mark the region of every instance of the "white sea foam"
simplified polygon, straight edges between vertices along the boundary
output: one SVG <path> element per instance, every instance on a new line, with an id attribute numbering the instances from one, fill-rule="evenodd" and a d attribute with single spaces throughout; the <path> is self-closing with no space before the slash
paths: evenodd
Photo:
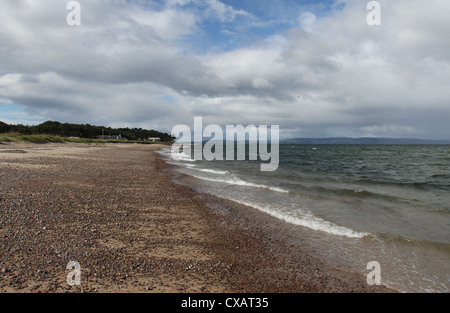
<path id="1" fill-rule="evenodd" d="M 230 174 L 228 173 L 230 172 L 226 171 L 215 170 L 209 169 L 197 168 L 194 170 L 197 170 L 203 172 L 215 174 L 222 175 Z"/>
<path id="2" fill-rule="evenodd" d="M 166 156 L 170 156 L 171 152 L 171 150 L 169 149 L 163 149 L 155 151 L 156 153 Z"/>
<path id="3" fill-rule="evenodd" d="M 283 193 L 287 193 L 290 192 L 281 188 L 275 187 L 259 184 L 257 184 L 245 181 L 236 177 L 232 177 L 232 176 L 226 179 L 222 179 L 192 175 L 193 177 L 204 180 L 223 183 L 234 185 L 245 186 L 257 188 L 267 189 L 278 192 Z"/>
<path id="4" fill-rule="evenodd" d="M 193 163 L 184 163 L 177 161 L 165 161 L 169 164 L 178 166 L 188 168 L 193 168 L 197 166 Z"/>
<path id="5" fill-rule="evenodd" d="M 166 157 L 166 162 L 169 164 L 186 167 L 191 168 L 197 166 L 193 163 L 196 161 L 190 158 L 190 156 L 183 152 L 175 153 L 175 151 L 173 155 L 171 149 L 163 149 L 156 151 L 156 152 Z"/>
<path id="6" fill-rule="evenodd" d="M 295 225 L 306 227 L 314 230 L 321 231 L 334 235 L 343 236 L 351 238 L 362 238 L 367 235 L 369 235 L 368 233 L 360 232 L 332 223 L 321 218 L 313 215 L 311 213 L 305 212 L 302 214 L 296 214 L 295 216 L 286 212 L 282 212 L 278 210 L 265 206 L 245 201 L 235 199 L 231 199 L 234 201 L 247 206 L 253 207 L 261 211 L 269 214 L 279 219 Z"/>
<path id="7" fill-rule="evenodd" d="M 183 152 L 171 152 L 170 156 L 173 160 L 178 161 L 195 162 L 195 160 L 189 155 Z"/>

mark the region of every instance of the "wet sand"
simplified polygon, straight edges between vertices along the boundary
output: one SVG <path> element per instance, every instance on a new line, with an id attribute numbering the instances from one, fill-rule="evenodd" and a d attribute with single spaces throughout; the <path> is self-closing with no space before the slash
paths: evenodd
<path id="1" fill-rule="evenodd" d="M 2 143 L 0 150 L 0 292 L 43 292 L 164 293 L 241 292 L 264 293 L 331 292 L 392 292 L 383 286 L 369 286 L 363 276 L 336 268 L 307 253 L 302 247 L 289 241 L 289 225 L 265 214 L 233 202 L 196 192 L 188 187 L 174 183 L 173 179 L 179 175 L 154 152 L 160 145 L 115 144 L 101 145 L 67 144 L 34 144 Z M 77 261 L 81 267 L 81 285 L 69 286 L 66 276 L 72 271 L 66 268 L 70 261 Z"/>

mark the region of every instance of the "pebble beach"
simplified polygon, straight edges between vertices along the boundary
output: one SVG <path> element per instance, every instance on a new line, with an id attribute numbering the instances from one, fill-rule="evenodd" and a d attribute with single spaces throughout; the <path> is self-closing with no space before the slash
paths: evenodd
<path id="1" fill-rule="evenodd" d="M 369 286 L 363 275 L 346 271 L 326 263 L 289 241 L 289 226 L 263 213 L 230 201 L 194 191 L 188 186 L 174 183 L 177 173 L 154 151 L 168 146 L 129 144 L 48 144 L 0 143 L 0 292 L 13 293 L 65 293 L 69 292 L 100 293 L 217 293 L 232 292 L 255 293 L 320 293 L 325 292 L 350 293 L 393 292 L 384 286 Z M 69 285 L 67 277 L 71 271 L 66 267 L 72 260 L 80 265 L 80 285 Z"/>

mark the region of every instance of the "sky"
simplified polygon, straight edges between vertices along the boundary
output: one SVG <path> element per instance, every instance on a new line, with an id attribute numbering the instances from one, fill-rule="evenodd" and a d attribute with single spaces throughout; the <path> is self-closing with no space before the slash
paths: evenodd
<path id="1" fill-rule="evenodd" d="M 81 25 L 69 25 L 67 17 L 77 13 L 65 0 L 0 0 L 0 120 L 8 123 L 33 125 L 49 120 L 116 127 L 138 127 L 168 132 L 176 125 L 193 126 L 195 116 L 202 117 L 204 125 L 280 125 L 280 138 L 315 137 L 411 137 L 427 139 L 450 139 L 450 0 L 380 0 L 380 25 L 370 25 L 366 19 L 374 10 L 367 7 L 369 1 L 355 0 L 304 1 L 296 0 L 79 0 Z"/>

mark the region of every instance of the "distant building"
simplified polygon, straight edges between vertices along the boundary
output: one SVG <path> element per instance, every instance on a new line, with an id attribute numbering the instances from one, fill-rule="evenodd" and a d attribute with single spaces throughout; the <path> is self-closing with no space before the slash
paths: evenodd
<path id="1" fill-rule="evenodd" d="M 117 135 L 101 135 L 97 136 L 97 139 L 114 140 L 123 140 L 125 141 L 129 139 L 126 138 L 121 136 L 121 134 Z"/>
<path id="2" fill-rule="evenodd" d="M 160 142 L 161 140 L 161 138 L 159 137 L 151 137 L 147 139 L 148 141 L 155 142 Z"/>

